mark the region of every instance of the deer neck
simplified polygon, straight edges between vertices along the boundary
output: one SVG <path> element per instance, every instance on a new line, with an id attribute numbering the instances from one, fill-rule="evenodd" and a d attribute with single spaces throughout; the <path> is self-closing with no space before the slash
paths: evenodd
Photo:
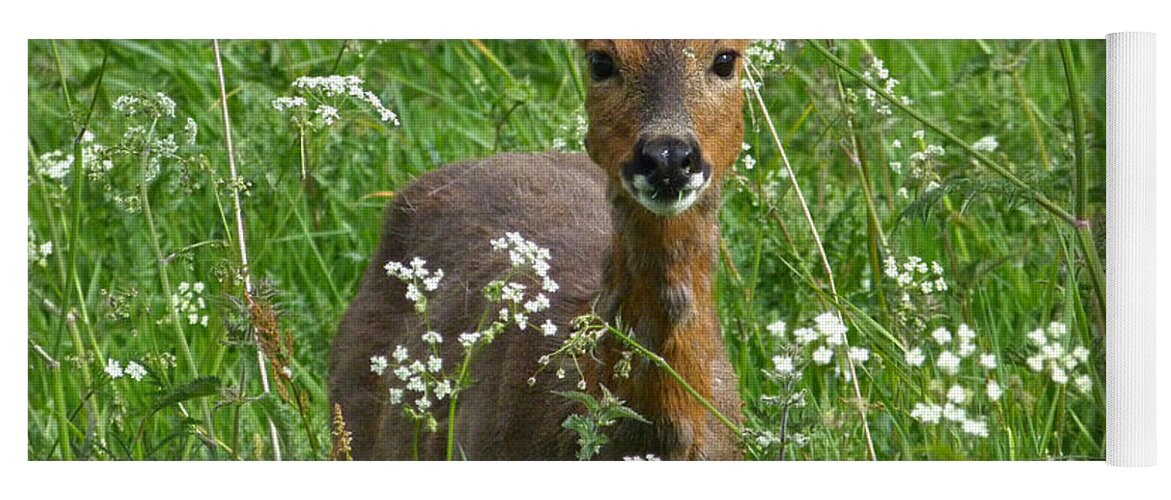
<path id="1" fill-rule="evenodd" d="M 726 357 L 713 296 L 713 271 L 717 257 L 719 233 L 718 212 L 720 197 L 717 187 L 685 213 L 672 217 L 661 217 L 648 212 L 631 199 L 612 190 L 614 232 L 610 258 L 607 264 L 601 306 L 608 322 L 619 327 L 645 347 L 660 356 L 706 399 L 713 400 L 713 364 Z M 612 374 L 602 374 L 601 379 L 632 408 L 668 432 L 657 432 L 649 436 L 638 436 L 638 429 L 651 427 L 638 423 L 629 423 L 623 433 L 640 445 L 631 446 L 634 453 L 661 453 L 669 458 L 690 458 L 702 446 L 710 415 L 667 371 L 635 355 L 630 376 L 620 380 Z M 622 351 L 632 349 L 612 335 L 604 346 L 605 366 L 609 370 L 619 360 Z"/>

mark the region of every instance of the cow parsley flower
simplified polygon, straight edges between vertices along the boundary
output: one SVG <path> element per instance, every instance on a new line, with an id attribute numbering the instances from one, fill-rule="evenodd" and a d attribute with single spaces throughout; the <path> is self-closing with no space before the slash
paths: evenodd
<path id="1" fill-rule="evenodd" d="M 392 355 L 393 359 L 400 364 L 404 362 L 409 356 L 408 350 L 402 345 L 397 345 Z"/>
<path id="2" fill-rule="evenodd" d="M 998 148 L 999 144 L 995 136 L 988 135 L 982 138 L 972 145 L 972 149 L 981 152 L 993 152 Z"/>
<path id="3" fill-rule="evenodd" d="M 962 359 L 960 357 L 949 351 L 943 351 L 938 357 L 936 361 L 936 367 L 948 375 L 955 375 L 958 373 Z"/>
<path id="4" fill-rule="evenodd" d="M 989 380 L 986 385 L 986 394 L 989 400 L 994 401 L 998 401 L 1003 394 L 1003 391 L 999 384 L 994 380 Z"/>
<path id="5" fill-rule="evenodd" d="M 777 321 L 767 325 L 766 330 L 772 335 L 776 337 L 784 337 L 786 332 L 786 325 L 784 321 Z"/>
<path id="6" fill-rule="evenodd" d="M 922 365 L 926 358 L 926 357 L 921 348 L 916 347 L 907 351 L 904 356 L 905 361 L 911 366 L 918 367 Z"/>
<path id="7" fill-rule="evenodd" d="M 966 390 L 961 386 L 957 384 L 951 386 L 947 393 L 947 399 L 951 402 L 957 405 L 960 405 L 966 402 L 968 398 Z"/>
<path id="8" fill-rule="evenodd" d="M 772 358 L 775 370 L 782 375 L 787 375 L 793 373 L 795 368 L 792 356 L 781 356 L 779 355 Z"/>
<path id="9" fill-rule="evenodd" d="M 553 324 L 551 320 L 546 320 L 541 326 L 541 331 L 544 336 L 552 336 L 556 335 L 557 331 L 557 325 Z"/>
<path id="10" fill-rule="evenodd" d="M 124 373 L 120 363 L 116 360 L 112 359 L 108 359 L 106 365 L 104 369 L 105 373 L 114 379 L 122 377 Z"/>
<path id="11" fill-rule="evenodd" d="M 134 361 L 129 361 L 125 369 L 125 374 L 136 381 L 141 381 L 147 374 L 146 368 Z"/>
<path id="12" fill-rule="evenodd" d="M 833 355 L 833 351 L 825 346 L 821 346 L 812 354 L 812 360 L 816 363 L 820 365 L 825 365 L 829 363 L 832 359 Z"/>
<path id="13" fill-rule="evenodd" d="M 987 353 L 980 356 L 980 365 L 989 370 L 996 369 L 997 365 L 996 358 L 996 354 Z"/>
<path id="14" fill-rule="evenodd" d="M 370 358 L 370 371 L 377 374 L 381 377 L 389 365 L 386 356 L 376 355 Z"/>

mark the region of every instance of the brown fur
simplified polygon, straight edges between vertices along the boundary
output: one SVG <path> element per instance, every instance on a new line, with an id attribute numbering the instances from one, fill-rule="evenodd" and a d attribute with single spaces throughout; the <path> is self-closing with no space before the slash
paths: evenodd
<path id="1" fill-rule="evenodd" d="M 479 290 L 507 267 L 506 257 L 490 251 L 489 240 L 514 230 L 552 252 L 550 276 L 561 284 L 549 310 L 539 315 L 560 326 L 556 338 L 513 328 L 497 338 L 473 363 L 474 386 L 461 395 L 456 424 L 456 456 L 471 459 L 570 459 L 577 449 L 576 435 L 560 426 L 567 415 L 580 409 L 551 390 L 572 390 L 572 381 L 543 376 L 530 388 L 525 380 L 537 370 L 537 358 L 555 349 L 569 332 L 569 320 L 593 308 L 612 324 L 619 319 L 641 343 L 665 358 L 686 380 L 730 418 L 741 420 L 736 378 L 727 360 L 712 292 L 719 228 L 720 181 L 739 153 L 743 133 L 742 98 L 738 76 L 721 80 L 707 69 L 718 52 L 731 49 L 743 53 L 744 42 L 698 41 L 588 41 L 582 48 L 611 54 L 619 69 L 618 77 L 591 83 L 587 97 L 589 157 L 578 154 L 506 154 L 480 161 L 451 165 L 426 174 L 400 192 L 388 208 L 382 242 L 334 340 L 330 381 L 332 403 L 341 404 L 347 428 L 353 432 L 353 457 L 360 459 L 410 459 L 413 425 L 385 402 L 387 383 L 369 371 L 371 355 L 388 355 L 398 343 L 421 353 L 423 331 L 402 284 L 386 275 L 383 264 L 419 256 L 448 273 L 441 288 L 429 299 L 432 328 L 444 334 L 443 355 L 450 364 L 461 357 L 455 335 L 474 329 L 485 304 Z M 622 421 L 613 429 L 603 459 L 652 453 L 667 459 L 740 459 L 736 438 L 662 370 L 637 357 L 629 380 L 612 379 L 612 368 L 626 347 L 610 335 L 603 341 L 601 363 L 581 359 L 592 390 L 603 383 L 653 424 Z M 692 207 L 673 218 L 649 213 L 625 191 L 618 180 L 620 166 L 631 158 L 635 143 L 646 134 L 690 134 L 697 138 L 704 160 L 713 167 L 712 182 Z M 420 434 L 420 458 L 443 458 L 446 434 Z M 431 409 L 446 430 L 446 400 Z"/>

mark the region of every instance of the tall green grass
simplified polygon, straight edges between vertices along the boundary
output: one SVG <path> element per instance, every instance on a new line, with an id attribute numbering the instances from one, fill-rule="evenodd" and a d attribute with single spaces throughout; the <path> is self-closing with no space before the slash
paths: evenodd
<path id="1" fill-rule="evenodd" d="M 275 422 L 285 459 L 327 459 L 331 428 L 326 393 L 329 340 L 376 244 L 386 199 L 415 176 L 449 162 L 507 151 L 545 151 L 557 143 L 580 149 L 576 125 L 585 92 L 578 47 L 561 41 L 224 41 L 221 45 L 238 167 L 249 185 L 242 198 L 251 274 L 276 307 L 280 330 L 293 338 L 288 398 L 261 393 L 231 218 L 223 132 L 212 46 L 206 41 L 30 41 L 29 46 L 29 223 L 38 243 L 53 242 L 51 255 L 29 262 L 29 459 L 268 459 L 274 455 L 266 421 Z M 1058 41 L 877 41 L 820 42 L 846 66 L 859 72 L 880 57 L 919 116 L 969 145 L 993 135 L 1000 145 L 986 156 L 1029 188 L 1005 180 L 937 131 L 897 107 L 889 117 L 874 113 L 861 82 L 807 43 L 791 42 L 762 72 L 765 105 L 746 107 L 748 153 L 757 161 L 750 170 L 740 161 L 727 185 L 722 220 L 725 253 L 717 290 L 724 331 L 752 429 L 777 433 L 785 422 L 785 460 L 868 459 L 859 408 L 866 412 L 877 459 L 1094 459 L 1104 456 L 1103 315 L 1089 253 L 1104 248 L 1104 42 L 1070 42 L 1064 62 Z M 82 156 L 74 140 L 85 126 L 101 144 L 117 143 L 128 122 L 111 108 L 118 95 L 162 91 L 178 104 L 176 114 L 199 123 L 198 141 L 184 152 L 206 162 L 166 163 L 147 191 L 162 260 L 153 252 L 152 230 L 142 213 L 128 213 L 108 200 L 102 183 L 71 175 L 63 182 L 38 174 L 41 155 L 55 151 Z M 952 426 L 923 424 L 910 416 L 915 401 L 940 400 L 942 374 L 906 365 L 903 352 L 942 325 L 953 331 L 970 324 L 981 350 L 996 353 L 1003 398 L 971 408 L 987 418 L 989 437 L 972 437 Z M 403 122 L 396 128 L 369 114 L 351 113 L 342 126 L 306 138 L 304 163 L 298 133 L 271 104 L 298 76 L 358 75 Z M 812 365 L 786 390 L 763 371 L 785 347 L 765 327 L 781 319 L 792 329 L 831 309 L 843 312 L 851 345 L 869 348 L 870 359 L 856 368 L 863 402 L 832 368 Z M 1066 323 L 1075 341 L 1090 348 L 1094 384 L 1088 395 L 1029 370 L 1029 332 L 1055 321 Z M 901 311 L 898 288 L 882 272 L 887 255 L 942 263 L 949 288 Z M 831 295 L 816 247 L 762 116 L 768 111 L 805 195 L 834 275 L 839 296 Z M 902 198 L 917 130 L 948 151 L 935 162 L 939 188 L 917 186 Z M 171 297 L 180 283 L 205 283 L 207 328 L 172 318 Z M 106 359 L 143 364 L 150 373 L 141 381 L 107 376 Z M 781 410 L 763 396 L 803 390 L 805 405 Z M 1090 225 L 1082 231 L 1037 203 L 1037 193 Z M 777 443 L 753 449 L 752 458 L 778 458 Z M 111 175 L 127 176 L 139 166 L 117 163 Z M 1070 91 L 1079 93 L 1080 107 L 1071 106 Z"/>

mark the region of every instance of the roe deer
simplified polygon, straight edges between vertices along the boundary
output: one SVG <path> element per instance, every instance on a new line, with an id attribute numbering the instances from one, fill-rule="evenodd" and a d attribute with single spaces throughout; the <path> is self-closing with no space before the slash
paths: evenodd
<path id="1" fill-rule="evenodd" d="M 455 457 L 471 459 L 572 459 L 577 449 L 577 435 L 560 424 L 581 406 L 551 391 L 573 389 L 573 382 L 544 375 L 531 387 L 526 380 L 538 370 L 538 358 L 557 348 L 569 332 L 572 319 L 593 309 L 611 325 L 617 320 L 642 344 L 662 357 L 724 415 L 742 422 L 736 377 L 727 358 L 713 296 L 714 267 L 718 249 L 721 182 L 741 151 L 743 131 L 739 58 L 747 46 L 743 41 L 646 41 L 592 40 L 583 42 L 590 80 L 586 102 L 589 123 L 585 154 L 503 154 L 483 160 L 445 166 L 423 175 L 397 193 L 387 210 L 382 241 L 333 343 L 330 378 L 331 404 L 340 405 L 351 437 L 354 459 L 411 459 L 414 452 L 415 426 L 386 401 L 390 376 L 371 372 L 371 355 L 387 355 L 400 343 L 415 352 L 427 349 L 419 337 L 425 331 L 403 284 L 387 276 L 383 265 L 419 256 L 446 272 L 445 283 L 428 299 L 431 329 L 452 336 L 474 330 L 487 302 L 479 290 L 509 267 L 507 257 L 491 251 L 489 241 L 513 230 L 551 251 L 550 275 L 562 284 L 544 315 L 561 328 L 552 338 L 511 327 L 479 354 L 471 366 L 473 385 L 460 394 L 456 417 Z M 579 361 L 592 393 L 602 384 L 651 423 L 622 420 L 607 430 L 611 439 L 599 457 L 610 459 L 651 454 L 667 459 L 740 459 L 739 439 L 659 367 L 635 356 L 629 378 L 615 378 L 613 368 L 628 347 L 608 333 L 599 344 L 599 362 L 584 356 Z M 442 459 L 447 443 L 446 432 L 418 433 L 418 458 Z M 441 429 L 447 429 L 447 400 L 432 408 Z M 446 359 L 461 358 L 457 341 L 439 344 Z"/>

